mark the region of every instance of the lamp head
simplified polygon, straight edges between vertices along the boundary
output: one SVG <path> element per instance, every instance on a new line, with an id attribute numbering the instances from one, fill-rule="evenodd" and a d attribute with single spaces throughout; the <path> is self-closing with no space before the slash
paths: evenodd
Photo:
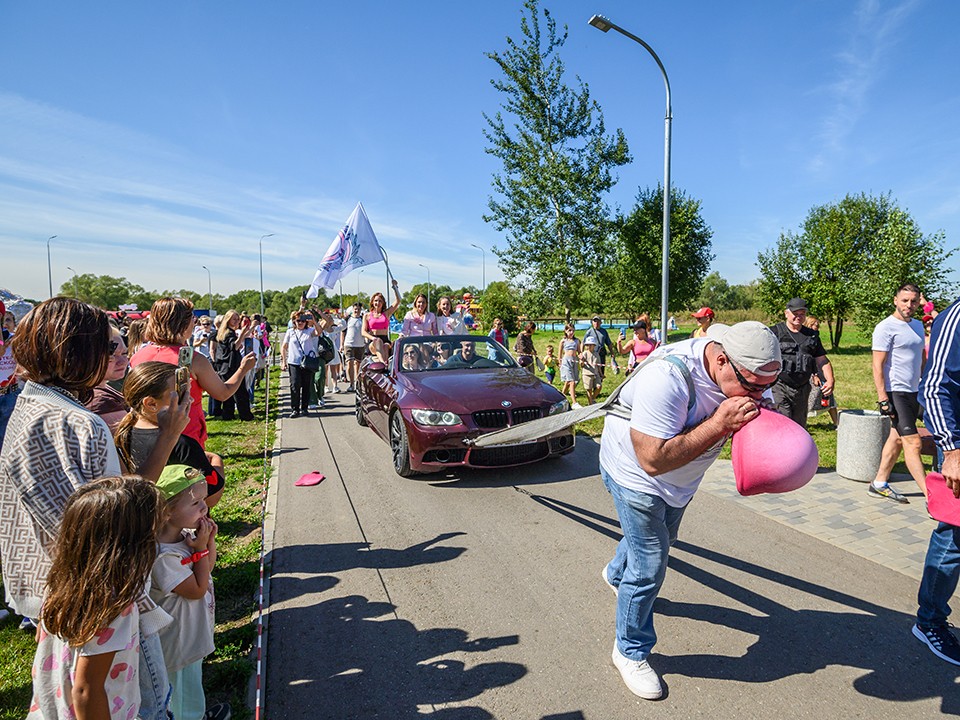
<path id="1" fill-rule="evenodd" d="M 608 32 L 612 26 L 611 22 L 601 15 L 594 15 L 589 19 L 589 24 L 604 32 Z"/>

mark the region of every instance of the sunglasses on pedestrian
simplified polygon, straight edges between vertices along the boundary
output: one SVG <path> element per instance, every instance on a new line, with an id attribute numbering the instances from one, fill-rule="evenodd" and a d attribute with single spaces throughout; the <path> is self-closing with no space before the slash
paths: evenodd
<path id="1" fill-rule="evenodd" d="M 729 363 L 733 370 L 741 387 L 750 392 L 763 392 L 770 388 L 777 381 L 765 384 L 761 384 L 748 381 L 745 378 L 734 363 Z"/>

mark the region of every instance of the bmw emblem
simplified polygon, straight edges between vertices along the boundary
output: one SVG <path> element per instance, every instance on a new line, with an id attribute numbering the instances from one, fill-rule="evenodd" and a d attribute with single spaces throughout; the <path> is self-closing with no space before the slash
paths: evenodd
<path id="1" fill-rule="evenodd" d="M 512 402 L 508 400 L 503 400 L 501 403 L 502 407 L 507 408 L 511 407 L 512 406 Z"/>

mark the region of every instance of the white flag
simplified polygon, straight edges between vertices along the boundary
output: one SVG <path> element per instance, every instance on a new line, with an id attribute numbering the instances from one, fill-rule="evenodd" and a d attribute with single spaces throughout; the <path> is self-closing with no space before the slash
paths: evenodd
<path id="1" fill-rule="evenodd" d="M 345 224 L 331 244 L 319 266 L 306 296 L 313 298 L 317 297 L 320 288 L 333 289 L 338 281 L 352 270 L 383 261 L 383 256 L 373 229 L 361 204 L 359 202 Z"/>

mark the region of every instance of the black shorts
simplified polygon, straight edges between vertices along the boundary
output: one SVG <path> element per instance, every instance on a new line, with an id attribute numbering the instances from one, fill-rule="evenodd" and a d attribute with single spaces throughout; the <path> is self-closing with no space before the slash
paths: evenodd
<path id="1" fill-rule="evenodd" d="M 892 419 L 894 428 L 900 436 L 914 435 L 918 433 L 916 425 L 920 415 L 920 407 L 917 393 L 905 392 L 888 392 L 888 396 L 894 415 Z"/>
<path id="2" fill-rule="evenodd" d="M 350 361 L 354 361 L 358 362 L 362 361 L 366 353 L 366 346 L 357 347 L 349 346 L 345 348 L 347 353 L 347 359 Z"/>

